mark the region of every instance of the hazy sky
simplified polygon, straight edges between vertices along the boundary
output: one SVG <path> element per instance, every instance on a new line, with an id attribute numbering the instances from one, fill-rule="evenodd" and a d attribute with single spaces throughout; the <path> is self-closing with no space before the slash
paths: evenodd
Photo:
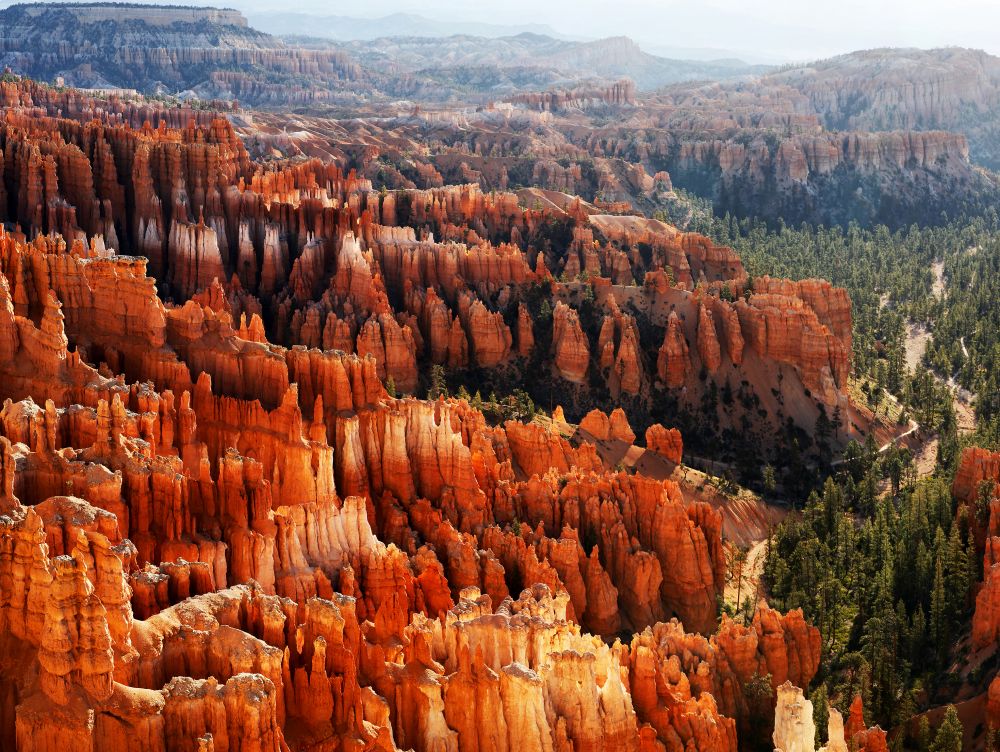
<path id="1" fill-rule="evenodd" d="M 508 24 L 546 24 L 562 34 L 588 38 L 627 34 L 652 52 L 683 49 L 712 49 L 765 59 L 804 61 L 859 49 L 883 46 L 929 47 L 955 45 L 979 48 L 1000 55 L 1000 0 L 378 0 L 366 3 L 355 0 L 160 0 L 166 2 L 235 7 L 248 12 L 294 10 L 321 14 L 376 18 L 398 11 L 417 13 L 430 18 Z M 0 0 L 0 5 L 10 5 L 12 0 Z"/>
<path id="2" fill-rule="evenodd" d="M 929 47 L 951 45 L 978 47 L 1000 55 L 1000 0 L 502 0 L 382 0 L 366 5 L 353 0 L 289 0 L 280 6 L 336 14 L 373 17 L 397 11 L 415 12 L 426 16 L 498 23 L 545 23 L 562 33 L 590 37 L 625 34 L 649 45 L 678 48 L 713 48 L 748 51 L 784 58 L 807 59 L 875 46 L 910 46 Z M 235 4 L 274 8 L 272 0 L 235 0 Z"/>

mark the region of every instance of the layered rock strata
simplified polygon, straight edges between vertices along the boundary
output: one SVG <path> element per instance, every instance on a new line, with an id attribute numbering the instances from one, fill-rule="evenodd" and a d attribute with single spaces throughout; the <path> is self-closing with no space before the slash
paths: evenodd
<path id="1" fill-rule="evenodd" d="M 21 228 L 0 231 L 0 462 L 0 745 L 25 752 L 64 748 L 298 750 L 327 745 L 356 749 L 573 748 L 733 750 L 749 708 L 742 688 L 757 675 L 806 686 L 819 666 L 819 635 L 796 611 L 782 616 L 761 603 L 748 626 L 717 616 L 725 579 L 721 513 L 705 502 L 687 500 L 676 482 L 606 467 L 594 442 L 563 437 L 554 421 L 492 423 L 465 399 L 416 400 L 422 365 L 445 363 L 490 370 L 537 357 L 568 381 L 603 373 L 599 357 L 608 350 L 621 391 L 652 389 L 654 365 L 627 342 L 641 330 L 600 281 L 607 333 L 587 332 L 571 287 L 546 272 L 563 250 L 538 251 L 538 231 L 553 217 L 470 187 L 378 195 L 364 179 L 318 160 L 270 168 L 253 163 L 223 119 L 178 129 L 46 116 L 29 104 L 38 87 L 2 83 L 4 97 L 17 98 L 0 127 L 7 217 Z M 653 296 L 675 343 L 698 359 L 697 325 L 717 316 L 720 368 L 766 356 L 808 378 L 843 375 L 834 362 L 843 313 L 806 290 L 765 293 L 792 300 L 789 329 L 813 343 L 805 359 L 769 335 L 735 335 L 743 317 L 767 323 L 770 307 L 729 303 L 711 292 L 746 280 L 732 252 L 657 224 L 640 228 L 659 245 L 653 262 L 618 248 L 634 230 L 611 219 L 578 229 L 578 262 L 656 267 L 632 294 Z M 600 441 L 635 442 L 628 415 L 620 409 L 588 421 Z M 646 443 L 679 460 L 680 435 L 653 428 Z M 550 307 L 554 335 L 520 312 L 543 301 Z M 666 259 L 677 269 L 677 287 L 667 282 Z"/>

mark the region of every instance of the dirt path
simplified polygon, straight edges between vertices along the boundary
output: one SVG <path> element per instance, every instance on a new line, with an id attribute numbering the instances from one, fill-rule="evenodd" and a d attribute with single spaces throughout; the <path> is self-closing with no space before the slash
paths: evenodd
<path id="1" fill-rule="evenodd" d="M 973 405 L 974 395 L 970 392 L 957 384 L 953 379 L 949 379 L 947 383 L 954 396 L 953 400 L 953 404 L 956 414 L 958 434 L 973 433 L 976 429 L 976 419 L 975 410 Z"/>
<path id="2" fill-rule="evenodd" d="M 945 293 L 944 264 L 943 260 L 933 262 L 931 266 L 932 273 L 934 278 L 932 284 L 932 294 L 940 300 L 943 299 Z"/>
<path id="3" fill-rule="evenodd" d="M 917 477 L 922 478 L 932 475 L 936 469 L 937 455 L 939 440 L 937 436 L 932 436 L 918 447 L 915 453 L 913 462 Z"/>
<path id="4" fill-rule="evenodd" d="M 904 345 L 906 366 L 913 372 L 920 366 L 922 358 L 932 337 L 931 333 L 923 323 L 907 323 L 906 337 Z"/>
<path id="5" fill-rule="evenodd" d="M 907 326 L 905 345 L 905 357 L 906 363 L 910 370 L 914 370 L 918 367 L 932 337 L 931 331 L 922 323 L 910 322 Z M 945 291 L 944 266 L 943 261 L 934 261 L 931 266 L 933 278 L 932 283 L 932 295 L 939 300 L 944 299 Z M 884 293 L 879 305 L 884 308 L 888 303 L 888 296 Z"/>
<path id="6" fill-rule="evenodd" d="M 953 395 L 953 406 L 957 417 L 958 430 L 960 434 L 973 432 L 976 427 L 975 411 L 973 405 L 974 396 L 955 382 L 953 378 L 946 381 L 931 372 L 937 380 L 948 387 Z M 923 323 L 909 322 L 906 329 L 906 336 L 904 344 L 906 365 L 912 372 L 922 367 L 921 362 L 924 354 L 932 339 L 932 334 Z M 932 293 L 937 299 L 943 299 L 946 291 L 943 261 L 934 261 L 931 266 L 933 276 Z M 968 358 L 968 351 L 962 336 L 960 342 L 964 356 Z M 918 454 L 927 448 L 927 441 Z M 936 439 L 932 439 L 935 443 L 934 449 L 936 453 Z"/>
<path id="7" fill-rule="evenodd" d="M 878 450 L 879 454 L 885 453 L 892 445 L 903 442 L 907 438 L 919 430 L 919 426 L 916 422 L 911 420 L 907 431 L 903 433 L 881 446 Z"/>
<path id="8" fill-rule="evenodd" d="M 749 548 L 741 587 L 735 578 L 726 583 L 724 594 L 725 601 L 735 607 L 739 605 L 737 601 L 737 592 L 741 600 L 760 592 L 760 584 L 766 556 L 767 539 L 756 542 Z"/>

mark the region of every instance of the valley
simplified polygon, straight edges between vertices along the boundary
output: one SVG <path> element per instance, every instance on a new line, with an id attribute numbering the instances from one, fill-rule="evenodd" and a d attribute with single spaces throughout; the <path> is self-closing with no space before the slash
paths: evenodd
<path id="1" fill-rule="evenodd" d="M 186 752 L 463 752 L 628 750 L 632 752 L 986 752 L 1000 742 L 1000 271 L 999 58 L 971 49 L 873 49 L 783 67 L 658 57 L 624 36 L 576 40 L 526 19 L 385 36 L 377 29 L 426 23 L 416 14 L 370 19 L 124 3 L 26 3 L 0 9 L 0 471 L 0 749 Z"/>

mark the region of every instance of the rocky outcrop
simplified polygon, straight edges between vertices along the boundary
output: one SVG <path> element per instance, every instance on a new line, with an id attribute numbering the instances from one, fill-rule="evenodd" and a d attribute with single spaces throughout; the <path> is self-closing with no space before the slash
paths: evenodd
<path id="1" fill-rule="evenodd" d="M 630 647 L 630 676 L 633 700 L 638 717 L 655 728 L 659 736 L 680 748 L 736 750 L 737 721 L 745 721 L 750 713 L 771 711 L 749 706 L 742 687 L 755 676 L 763 676 L 767 666 L 790 665 L 789 656 L 797 652 L 810 658 L 790 674 L 772 675 L 772 688 L 776 690 L 787 681 L 807 684 L 818 668 L 819 634 L 814 628 L 799 628 L 802 613 L 792 612 L 784 622 L 761 603 L 750 627 L 724 619 L 718 636 L 708 639 L 688 634 L 675 622 L 661 624 L 633 637 Z"/>
<path id="2" fill-rule="evenodd" d="M 590 436 L 599 441 L 617 440 L 629 444 L 635 443 L 635 435 L 630 426 L 625 412 L 620 408 L 616 408 L 609 416 L 598 410 L 594 410 L 587 414 L 579 425 L 580 429 L 587 432 Z"/>
<path id="3" fill-rule="evenodd" d="M 609 417 L 609 432 L 611 437 L 628 444 L 633 444 L 635 440 L 635 434 L 632 430 L 625 412 L 620 408 L 615 408 L 611 413 Z"/>
<path id="4" fill-rule="evenodd" d="M 605 317 L 598 337 L 597 346 L 602 370 L 606 373 L 607 382 L 613 395 L 629 394 L 638 395 L 643 389 L 646 380 L 644 367 L 641 360 L 640 335 L 633 317 L 621 313 L 613 299 L 610 300 L 610 314 Z"/>
<path id="5" fill-rule="evenodd" d="M 529 357 L 534 347 L 534 338 L 533 325 L 530 314 L 524 305 L 520 304 L 518 308 L 516 346 L 518 355 L 522 357 Z"/>
<path id="6" fill-rule="evenodd" d="M 985 571 L 983 583 L 976 597 L 975 607 L 972 626 L 972 644 L 977 649 L 984 649 L 994 644 L 1000 631 L 1000 574 L 995 571 L 996 566 L 994 562 L 996 555 L 995 551 L 989 550 L 987 556 L 989 560 L 988 567 Z M 990 540 L 989 546 L 993 549 L 997 545 Z"/>
<path id="7" fill-rule="evenodd" d="M 961 501 L 968 504 L 974 504 L 984 488 L 989 491 L 988 482 L 1000 483 L 1000 452 L 993 452 L 977 447 L 966 447 L 963 451 L 957 466 L 952 488 L 952 494 Z M 997 489 L 994 484 L 991 495 L 997 496 Z"/>
<path id="8" fill-rule="evenodd" d="M 29 234 L 58 229 L 74 238 L 65 256 L 92 259 L 89 265 L 63 260 L 49 266 L 50 279 L 72 270 L 73 284 L 56 290 L 64 304 L 84 290 L 82 311 L 94 311 L 89 295 L 105 298 L 122 274 L 99 281 L 92 270 L 121 266 L 124 254 L 144 254 L 157 290 L 180 309 L 130 317 L 156 324 L 166 316 L 169 344 L 221 386 L 224 378 L 242 382 L 235 394 L 247 398 L 255 392 L 249 361 L 277 363 L 265 342 L 372 356 L 377 376 L 409 395 L 428 385 L 419 372 L 427 364 L 443 365 L 460 381 L 469 368 L 494 371 L 489 380 L 524 379 L 529 369 L 540 369 L 530 396 L 539 404 L 556 388 L 548 376 L 574 384 L 566 402 L 579 416 L 597 405 L 603 381 L 612 397 L 627 406 L 632 424 L 665 388 L 680 407 L 693 410 L 722 378 L 740 379 L 763 403 L 748 413 L 743 403 L 718 415 L 719 431 L 750 421 L 761 430 L 778 410 L 776 362 L 781 364 L 779 397 L 796 405 L 794 420 L 809 429 L 820 408 L 846 407 L 847 355 L 850 351 L 850 314 L 845 293 L 817 281 L 754 280 L 754 294 L 746 295 L 747 274 L 733 251 L 653 219 L 607 214 L 574 198 L 525 209 L 518 195 L 483 191 L 474 185 L 376 193 L 368 180 L 328 162 L 305 159 L 273 169 L 254 163 L 226 119 L 201 117 L 174 131 L 165 125 L 177 114 L 130 110 L 120 102 L 99 113 L 82 101 L 27 83 L 7 84 L 8 118 L 2 126 L 11 155 L 10 178 L 24 193 L 9 205 Z M 112 367 L 137 375 L 143 348 L 109 332 L 87 344 Z M 9 277 L 16 315 L 36 315 L 40 308 L 31 277 L 11 266 Z M 268 409 L 278 405 L 288 384 L 277 371 L 263 394 Z M 215 336 L 234 345 L 239 368 L 217 362 Z M 147 114 L 165 124 L 158 128 L 117 126 L 118 120 Z M 193 384 L 177 361 L 167 382 L 178 394 Z M 557 249 L 546 239 L 554 223 L 564 223 L 571 243 Z M 587 283 L 554 281 L 548 268 L 588 275 Z M 19 104 L 27 96 L 48 114 L 37 117 Z M 211 314 L 181 305 L 191 298 Z M 75 338 L 75 318 L 66 332 Z"/>
<path id="9" fill-rule="evenodd" d="M 591 555 L 541 537 L 521 554 L 484 535 L 482 542 L 527 584 L 545 577 L 542 564 L 549 561 L 558 595 L 540 586 L 494 610 L 475 588 L 462 591 L 456 603 L 434 551 L 459 575 L 462 545 L 415 549 L 412 557 L 373 536 L 366 505 L 378 500 L 377 520 L 389 532 L 399 519 L 386 499 L 411 506 L 412 524 L 432 541 L 435 532 L 455 523 L 469 536 L 483 523 L 476 486 L 490 480 L 496 461 L 477 464 L 476 453 L 497 452 L 509 443 L 514 457 L 537 456 L 516 450 L 512 424 L 509 437 L 484 444 L 482 417 L 460 406 L 405 401 L 366 414 L 366 438 L 358 445 L 357 416 L 336 431 L 338 484 L 366 489 L 360 477 L 372 478 L 372 497 L 337 499 L 330 471 L 322 395 L 315 396 L 311 422 L 304 421 L 301 388 L 288 390 L 282 404 L 271 413 L 235 397 L 214 397 L 208 376 L 198 379 L 193 411 L 186 395 L 178 407 L 165 394 L 136 393 L 145 412 L 132 413 L 121 400 L 71 410 L 10 403 L 3 412 L 3 433 L 17 440 L 28 438 L 27 458 L 5 466 L 25 468 L 32 482 L 17 482 L 7 488 L 15 515 L 0 534 L 4 579 L 15 584 L 7 623 L 41 668 L 36 690 L 30 672 L 19 690 L 16 735 L 42 750 L 52 740 L 107 744 L 140 731 L 141 742 L 168 748 L 186 733 L 202 739 L 226 737 L 232 748 L 298 749 L 318 732 L 364 739 L 389 750 L 399 743 L 429 750 L 442 734 L 455 740 L 530 729 L 540 740 L 564 737 L 590 749 L 609 740 L 629 749 L 639 744 L 641 733 L 620 656 L 582 632 L 568 617 L 572 599 L 583 622 L 599 633 L 615 634 L 619 607 L 636 625 L 651 618 L 665 603 L 698 625 L 700 602 L 714 604 L 715 575 L 699 582 L 713 589 L 700 601 L 694 588 L 699 571 L 715 569 L 719 530 L 701 510 L 685 510 L 674 488 L 624 477 L 576 476 L 567 484 L 560 519 L 601 496 L 636 508 Z M 527 520 L 559 486 L 559 475 L 511 489 L 499 510 L 518 505 Z M 81 489 L 114 514 L 88 501 L 56 496 L 23 508 L 13 495 L 45 493 L 38 465 L 62 488 L 84 469 Z M 488 590 L 503 584 L 503 571 L 480 551 L 482 580 Z M 416 494 L 431 500 L 448 516 L 424 528 Z M 145 506 L 145 491 L 133 468 L 151 467 L 154 505 Z M 64 633 L 98 635 L 84 644 L 53 638 Z M 138 546 L 123 538 L 116 517 L 126 519 Z M 628 536 L 654 548 L 650 555 L 636 555 Z M 175 475 L 157 476 L 154 451 Z M 126 561 L 142 566 L 132 577 L 130 606 Z M 261 584 L 220 590 L 228 582 L 252 579 Z M 440 635 L 427 617 L 447 614 Z M 121 467 L 127 484 L 98 468 Z M 363 462 L 363 476 L 350 472 L 350 462 Z M 685 735 L 690 721 L 679 715 L 675 721 Z M 650 579 L 651 565 L 671 576 Z M 708 694 L 698 703 L 710 719 Z M 188 491 L 164 498 L 178 483 Z M 703 749 L 713 749 L 707 725 Z M 466 430 L 475 454 L 461 439 Z"/>
<path id="10" fill-rule="evenodd" d="M 656 453 L 677 464 L 681 463 L 683 451 L 683 441 L 679 430 L 675 428 L 667 429 L 659 424 L 653 424 L 646 430 L 645 439 L 647 449 Z"/>
<path id="11" fill-rule="evenodd" d="M 790 93 L 805 98 L 820 118 L 831 127 L 882 131 L 902 128 L 939 129 L 967 133 L 974 154 L 984 163 L 995 167 L 996 153 L 990 148 L 986 137 L 988 114 L 1000 101 L 1000 66 L 995 57 L 973 49 L 909 50 L 877 49 L 841 56 L 812 67 L 807 75 L 795 68 L 767 78 L 773 85 L 787 87 Z M 983 120 L 971 123 L 955 114 L 963 109 L 984 114 Z"/>
<path id="12" fill-rule="evenodd" d="M 469 307 L 467 325 L 473 358 L 477 365 L 486 368 L 492 368 L 506 361 L 510 355 L 513 339 L 510 330 L 504 322 L 503 317 L 499 312 L 490 313 L 480 301 L 476 300 Z"/>
<path id="13" fill-rule="evenodd" d="M 658 353 L 657 362 L 657 374 L 661 381 L 669 388 L 678 388 L 684 385 L 690 366 L 688 344 L 676 312 L 672 312 L 669 317 L 666 332 Z"/>
<path id="14" fill-rule="evenodd" d="M 245 101 L 306 102 L 327 97 L 339 86 L 321 83 L 324 77 L 334 80 L 362 80 L 362 70 L 342 53 L 288 48 L 277 39 L 249 27 L 246 18 L 236 10 L 163 7 L 150 12 L 127 8 L 118 14 L 102 4 L 57 8 L 28 4 L 5 13 L 0 45 L 18 57 L 20 71 L 46 81 L 58 72 L 77 86 L 110 88 L 127 95 L 130 90 L 150 90 L 158 83 L 171 85 L 174 91 L 199 87 L 211 98 L 225 93 Z M 280 91 L 281 74 L 298 74 L 306 81 Z M 204 36 L 189 30 L 195 28 L 208 29 L 215 44 L 209 44 Z M 71 46 L 86 52 L 73 56 L 65 51 Z M 243 75 L 233 75 L 232 71 L 244 71 Z"/>
<path id="15" fill-rule="evenodd" d="M 859 694 L 853 699 L 849 712 L 849 716 L 843 730 L 850 748 L 868 752 L 887 752 L 888 747 L 887 733 L 877 726 L 869 728 L 865 726 L 863 702 Z"/>
<path id="16" fill-rule="evenodd" d="M 488 748 L 733 750 L 751 712 L 743 687 L 757 675 L 806 686 L 818 668 L 819 636 L 796 611 L 783 616 L 760 603 L 749 625 L 718 617 L 725 576 L 721 513 L 662 474 L 609 469 L 595 441 L 636 448 L 626 409 L 589 415 L 574 436 L 565 415 L 499 424 L 470 399 L 392 397 L 419 389 L 422 366 L 504 375 L 541 364 L 585 394 L 608 352 L 614 383 L 638 402 L 654 388 L 638 315 L 621 313 L 616 291 L 660 313 L 675 346 L 669 366 L 688 372 L 701 304 L 724 325 L 719 294 L 732 252 L 652 226 L 643 230 L 661 239 L 654 255 L 625 252 L 579 218 L 580 259 L 601 272 L 655 266 L 649 287 L 594 280 L 588 290 L 551 280 L 538 233 L 549 214 L 520 207 L 515 197 L 466 187 L 378 194 L 367 181 L 318 160 L 264 167 L 251 162 L 225 120 L 194 121 L 183 129 L 111 127 L 91 117 L 57 119 L 16 105 L 0 126 L 24 200 L 4 203 L 33 235 L 0 229 L 0 633 L 0 746 L 29 751 L 62 748 L 300 750 L 324 745 L 374 750 Z M 651 428 L 646 446 L 679 460 L 680 435 Z M 699 279 L 698 289 L 670 285 L 662 266 L 669 257 Z M 820 301 L 793 297 L 828 329 L 838 324 Z M 138 247 L 161 253 L 155 261 L 126 255 Z M 40 90 L 0 83 L 4 96 Z M 764 357 L 747 338 L 746 359 Z"/>
<path id="17" fill-rule="evenodd" d="M 416 389 L 418 377 L 416 359 L 416 348 L 410 327 L 406 325 L 401 326 L 392 315 L 384 314 L 369 319 L 359 332 L 356 344 L 356 352 L 360 357 L 371 356 L 375 360 L 379 377 L 384 380 L 393 379 L 397 389 L 405 393 L 413 393 Z"/>
<path id="18" fill-rule="evenodd" d="M 169 285 L 183 298 L 188 298 L 207 287 L 215 280 L 225 276 L 225 272 L 215 230 L 200 223 L 196 225 L 182 222 L 174 222 L 171 228 L 167 245 L 168 249 L 167 260 L 172 273 L 168 277 Z"/>
<path id="19" fill-rule="evenodd" d="M 972 643 L 975 649 L 983 649 L 993 645 L 1000 634 L 1000 492 L 1000 452 L 993 452 L 977 447 L 967 447 L 963 451 L 957 467 L 952 489 L 952 493 L 960 503 L 976 506 L 980 493 L 987 492 L 989 503 L 988 520 L 984 529 L 979 525 L 977 543 L 981 541 L 984 549 L 983 580 L 976 597 L 972 623 Z"/>
<path id="20" fill-rule="evenodd" d="M 1000 727 L 1000 677 L 994 677 L 989 686 L 987 693 L 987 697 L 986 718 L 989 728 L 994 729 Z"/>
<path id="21" fill-rule="evenodd" d="M 813 704 L 804 697 L 802 690 L 788 682 L 778 686 L 774 724 L 773 741 L 776 752 L 814 752 L 816 731 L 813 716 Z"/>
<path id="22" fill-rule="evenodd" d="M 577 449 L 553 430 L 547 430 L 536 424 L 524 424 L 511 421 L 505 425 L 508 450 L 515 465 L 523 471 L 526 476 L 543 475 L 552 468 L 565 472 L 573 468 L 585 470 L 598 470 L 604 468 L 591 444 L 582 444 Z"/>
<path id="23" fill-rule="evenodd" d="M 805 387 L 820 396 L 825 405 L 832 407 L 844 401 L 843 395 L 850 368 L 850 335 L 833 335 L 833 328 L 843 329 L 839 314 L 822 320 L 819 313 L 802 298 L 774 292 L 756 292 L 746 301 L 737 301 L 736 308 L 743 337 L 748 345 L 766 358 L 795 365 L 801 374 Z M 760 286 L 755 281 L 755 289 L 770 290 L 776 288 L 772 280 L 764 280 Z M 849 302 L 835 310 L 849 309 Z"/>
<path id="24" fill-rule="evenodd" d="M 554 364 L 560 376 L 568 381 L 579 383 L 584 382 L 589 364 L 589 343 L 581 328 L 577 312 L 559 301 L 553 312 L 553 332 Z"/>
<path id="25" fill-rule="evenodd" d="M 997 187 L 976 177 L 969 161 L 969 145 L 964 135 L 940 131 L 844 132 L 805 132 L 784 137 L 773 149 L 761 132 L 747 128 L 744 140 L 703 140 L 703 133 L 684 139 L 670 147 L 664 164 L 677 186 L 711 185 L 711 195 L 717 211 L 733 211 L 742 215 L 750 209 L 756 215 L 781 216 L 792 222 L 807 221 L 845 224 L 851 220 L 867 223 L 882 221 L 896 226 L 915 217 L 930 201 L 927 190 L 945 174 L 957 182 L 970 180 L 989 193 Z M 832 200 L 839 188 L 864 181 L 871 191 L 866 200 Z M 889 190 L 904 174 L 909 183 L 907 190 L 893 202 Z M 977 202 L 974 193 L 954 195 L 951 200 Z"/>
<path id="26" fill-rule="evenodd" d="M 721 350 L 713 316 L 705 305 L 700 305 L 697 332 L 697 348 L 702 364 L 710 373 L 714 373 L 721 364 Z"/>
<path id="27" fill-rule="evenodd" d="M 839 710 L 835 708 L 829 708 L 826 748 L 827 752 L 847 752 L 849 748 L 846 741 L 843 716 Z"/>
<path id="28" fill-rule="evenodd" d="M 802 299 L 811 308 L 820 322 L 827 327 L 837 340 L 850 352 L 852 331 L 851 306 L 846 290 L 842 288 L 836 288 L 824 280 L 809 279 L 797 281 L 771 278 L 765 275 L 756 279 L 754 285 L 754 292 L 771 293 Z"/>
<path id="29" fill-rule="evenodd" d="M 813 704 L 804 697 L 802 690 L 789 681 L 777 688 L 773 741 L 776 752 L 787 752 L 792 749 L 801 752 L 812 752 L 815 748 L 816 729 L 813 718 Z M 864 750 L 871 752 L 882 752 L 888 749 L 885 732 L 877 727 L 866 729 L 861 713 L 860 696 L 852 705 L 846 732 L 843 717 L 837 708 L 829 708 L 828 725 L 826 735 L 827 743 L 820 748 L 820 752 L 845 752 L 849 749 Z"/>
<path id="30" fill-rule="evenodd" d="M 513 104 L 520 105 L 541 111 L 550 111 L 570 108 L 583 109 L 596 106 L 609 105 L 635 105 L 635 83 L 630 80 L 623 80 L 604 88 L 580 88 L 542 92 L 534 92 L 516 95 L 507 100 Z"/>

